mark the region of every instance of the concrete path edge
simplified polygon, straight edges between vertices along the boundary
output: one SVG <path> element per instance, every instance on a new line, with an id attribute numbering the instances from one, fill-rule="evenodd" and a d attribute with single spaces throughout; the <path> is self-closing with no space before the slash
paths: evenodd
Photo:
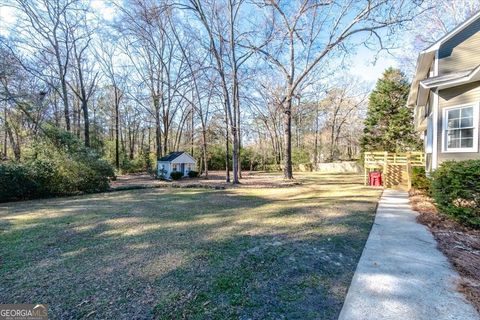
<path id="1" fill-rule="evenodd" d="M 407 192 L 392 190 L 385 190 L 379 202 L 375 219 L 363 252 L 356 269 L 339 317 L 340 320 L 374 320 L 378 319 L 401 320 L 407 319 L 418 320 L 434 319 L 439 320 L 471 320 L 480 319 L 480 316 L 475 309 L 456 288 L 460 278 L 458 274 L 452 267 L 445 256 L 437 248 L 436 241 L 426 227 L 416 222 L 416 213 L 411 210 Z"/>

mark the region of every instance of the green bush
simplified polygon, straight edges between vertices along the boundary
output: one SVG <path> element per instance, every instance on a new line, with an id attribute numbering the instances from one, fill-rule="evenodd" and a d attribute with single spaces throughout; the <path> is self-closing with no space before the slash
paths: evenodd
<path id="1" fill-rule="evenodd" d="M 33 177 L 28 167 L 22 164 L 8 163 L 0 163 L 0 202 L 4 202 L 14 200 L 19 200 L 31 198 L 36 194 L 39 189 L 39 186 Z"/>
<path id="2" fill-rule="evenodd" d="M 171 179 L 175 180 L 179 180 L 183 177 L 183 173 L 182 172 L 174 171 L 173 173 L 172 171 L 170 175 Z"/>
<path id="3" fill-rule="evenodd" d="M 191 178 L 195 178 L 199 176 L 199 172 L 191 170 L 191 171 L 188 172 L 188 176 Z"/>
<path id="4" fill-rule="evenodd" d="M 412 186 L 416 189 L 425 191 L 427 194 L 431 194 L 431 179 L 429 179 L 426 175 L 425 169 L 421 167 L 413 167 L 412 170 Z"/>
<path id="5" fill-rule="evenodd" d="M 63 192 L 64 184 L 57 165 L 53 161 L 45 159 L 36 159 L 28 163 L 31 177 L 41 188 L 36 192 L 35 196 L 45 196 L 59 194 Z"/>
<path id="6" fill-rule="evenodd" d="M 283 166 L 281 165 L 274 164 L 272 165 L 266 165 L 264 166 L 264 170 L 268 172 L 279 172 L 283 171 Z"/>
<path id="7" fill-rule="evenodd" d="M 93 150 L 85 147 L 81 141 L 73 135 L 61 129 L 49 126 L 44 128 L 42 134 L 38 137 L 32 150 L 27 154 L 23 163 L 0 163 L 0 202 L 42 197 L 106 191 L 109 187 L 109 180 L 114 177 L 114 169 Z"/>
<path id="8" fill-rule="evenodd" d="M 480 160 L 468 160 L 459 162 L 449 161 L 442 164 L 433 174 L 432 189 L 433 196 L 440 210 L 444 213 L 453 217 L 462 223 L 476 228 L 480 228 Z"/>

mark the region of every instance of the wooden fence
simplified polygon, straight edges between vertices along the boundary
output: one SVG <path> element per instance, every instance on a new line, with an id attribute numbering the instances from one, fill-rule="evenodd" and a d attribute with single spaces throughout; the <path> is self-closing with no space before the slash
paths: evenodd
<path id="1" fill-rule="evenodd" d="M 403 176 L 406 175 L 407 188 L 411 189 L 412 167 L 425 167 L 425 154 L 422 152 L 407 152 L 401 153 L 379 152 L 364 152 L 364 182 L 366 186 L 368 183 L 368 172 L 375 170 L 381 170 L 383 175 L 382 179 L 385 187 L 391 187 L 403 183 Z"/>

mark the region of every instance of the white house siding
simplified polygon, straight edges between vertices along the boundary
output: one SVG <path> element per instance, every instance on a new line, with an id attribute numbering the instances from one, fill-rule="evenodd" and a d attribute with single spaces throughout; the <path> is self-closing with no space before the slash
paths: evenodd
<path id="1" fill-rule="evenodd" d="M 196 160 L 187 154 L 183 153 L 172 161 L 171 163 L 172 167 L 172 171 L 174 171 L 172 166 L 177 166 L 177 170 L 175 171 L 181 171 L 182 167 L 183 164 L 184 166 L 184 176 L 188 176 L 189 171 L 194 171 L 195 169 Z"/>
<path id="2" fill-rule="evenodd" d="M 189 154 L 184 153 L 182 154 L 170 162 L 175 163 L 187 163 L 194 164 L 196 163 L 195 159 L 188 155 Z"/>
<path id="3" fill-rule="evenodd" d="M 162 169 L 165 169 L 166 171 L 163 175 L 164 177 L 169 178 L 170 176 L 171 171 L 171 167 L 170 162 L 166 161 L 159 161 L 157 164 L 157 174 L 159 177 L 162 176 L 162 172 L 161 174 Z"/>
<path id="4" fill-rule="evenodd" d="M 196 160 L 187 154 L 184 153 L 179 156 L 171 161 L 158 161 L 157 166 L 157 172 L 158 176 L 161 176 L 162 165 L 166 172 L 163 176 L 168 179 L 173 171 L 182 171 L 182 164 L 184 167 L 184 176 L 188 176 L 188 173 L 195 170 L 196 164 Z"/>

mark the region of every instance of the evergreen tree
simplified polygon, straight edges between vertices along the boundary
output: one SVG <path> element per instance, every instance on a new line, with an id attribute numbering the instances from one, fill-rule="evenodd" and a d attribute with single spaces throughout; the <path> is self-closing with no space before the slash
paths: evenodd
<path id="1" fill-rule="evenodd" d="M 366 118 L 364 122 L 365 126 L 363 135 L 360 142 L 362 151 L 380 151 L 399 152 L 411 150 L 419 150 L 421 147 L 421 141 L 414 129 L 413 120 L 413 110 L 406 106 L 409 90 L 409 84 L 404 74 L 398 69 L 392 68 L 388 68 L 377 82 L 375 88 L 369 98 L 369 104 Z"/>

